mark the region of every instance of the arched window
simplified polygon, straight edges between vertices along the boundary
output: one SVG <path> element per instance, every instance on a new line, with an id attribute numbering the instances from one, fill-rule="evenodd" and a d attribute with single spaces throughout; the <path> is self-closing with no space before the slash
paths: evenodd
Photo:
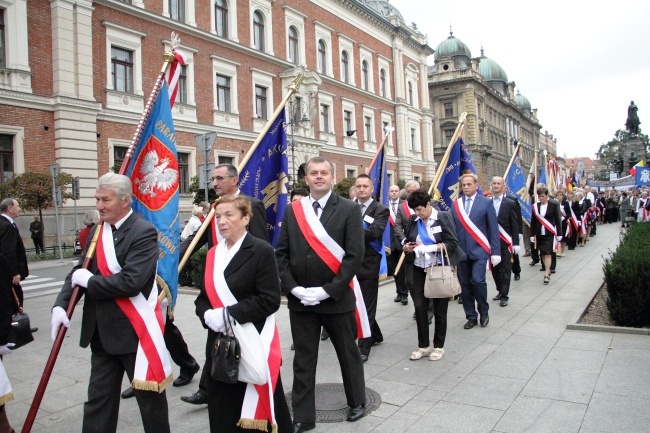
<path id="1" fill-rule="evenodd" d="M 216 34 L 221 37 L 228 38 L 228 5 L 226 0 L 215 0 L 215 26 Z"/>
<path id="2" fill-rule="evenodd" d="M 341 78 L 343 82 L 348 83 L 349 83 L 349 59 L 347 51 L 342 51 L 341 56 Z"/>
<path id="3" fill-rule="evenodd" d="M 410 81 L 407 83 L 408 93 L 408 101 L 409 105 L 414 106 L 413 93 L 413 89 L 412 84 Z"/>
<path id="4" fill-rule="evenodd" d="M 325 42 L 321 39 L 318 43 L 318 71 L 322 74 L 326 74 L 327 70 L 327 51 Z"/>
<path id="5" fill-rule="evenodd" d="M 254 27 L 253 31 L 254 45 L 255 48 L 260 51 L 264 51 L 265 49 L 264 30 L 265 32 L 264 16 L 258 11 L 254 11 Z"/>
<path id="6" fill-rule="evenodd" d="M 380 69 L 380 94 L 383 98 L 387 96 L 386 81 L 386 72 L 384 69 Z"/>
<path id="7" fill-rule="evenodd" d="M 365 59 L 362 62 L 362 88 L 365 90 L 369 90 L 369 70 L 368 63 Z"/>
<path id="8" fill-rule="evenodd" d="M 297 65 L 299 62 L 298 45 L 299 47 L 298 32 L 294 26 L 289 26 L 289 36 L 288 34 L 289 41 L 289 61 L 292 63 Z"/>

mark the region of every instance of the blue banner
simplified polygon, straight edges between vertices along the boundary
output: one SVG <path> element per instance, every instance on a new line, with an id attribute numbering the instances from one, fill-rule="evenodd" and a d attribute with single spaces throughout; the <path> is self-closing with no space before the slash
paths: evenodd
<path id="1" fill-rule="evenodd" d="M 635 185 L 638 187 L 650 186 L 650 167 L 645 167 L 637 166 L 635 176 Z"/>
<path id="2" fill-rule="evenodd" d="M 506 194 L 507 196 L 516 196 L 521 208 L 522 216 L 528 223 L 530 225 L 532 214 L 532 210 L 530 202 L 530 197 L 528 189 L 526 185 L 527 175 L 524 171 L 520 152 L 518 147 L 513 160 L 513 161 L 504 179 L 507 190 Z"/>
<path id="3" fill-rule="evenodd" d="M 373 199 L 382 204 L 388 207 L 389 198 L 388 194 L 388 190 L 390 186 L 388 180 L 388 174 L 386 166 L 385 150 L 385 146 L 382 145 L 368 172 L 368 176 L 371 178 L 374 190 Z M 385 248 L 381 248 L 381 257 L 379 276 L 383 276 L 387 275 L 388 269 Z M 383 245 L 390 249 L 391 244 L 390 233 L 390 223 L 388 223 L 385 229 L 382 237 Z"/>
<path id="4" fill-rule="evenodd" d="M 151 111 L 149 119 L 143 128 L 141 136 L 125 174 L 131 179 L 133 190 L 133 210 L 138 213 L 157 228 L 159 253 L 158 268 L 157 273 L 168 287 L 172 297 L 172 308 L 175 303 L 178 285 L 179 240 L 180 236 L 178 215 L 179 211 L 179 174 L 177 154 L 175 144 L 176 138 L 168 95 L 167 84 L 163 83 L 162 88 Z"/>
<path id="5" fill-rule="evenodd" d="M 451 211 L 455 200 L 462 195 L 462 190 L 460 187 L 460 175 L 470 173 L 477 174 L 469 153 L 462 138 L 458 138 L 454 144 L 450 153 L 446 167 L 439 167 L 438 170 L 444 169 L 437 188 L 440 193 L 440 201 L 439 205 L 442 210 Z M 478 194 L 483 194 L 479 184 Z"/>
<path id="6" fill-rule="evenodd" d="M 276 118 L 245 166 L 240 172 L 240 189 L 242 193 L 260 200 L 265 204 L 267 227 L 269 238 L 273 247 L 276 246 L 280 233 L 279 227 L 287 204 L 289 179 L 288 174 L 287 141 L 285 126 L 285 111 L 283 110 Z"/>

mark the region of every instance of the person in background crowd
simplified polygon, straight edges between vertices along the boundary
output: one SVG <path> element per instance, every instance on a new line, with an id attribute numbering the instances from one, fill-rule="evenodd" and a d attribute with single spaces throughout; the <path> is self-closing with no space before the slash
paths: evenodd
<path id="1" fill-rule="evenodd" d="M 6 412 L 6 404 L 14 398 L 8 376 L 4 367 L 3 360 L 4 356 L 11 354 L 11 348 L 15 345 L 8 340 L 11 327 L 12 318 L 16 305 L 12 291 L 12 277 L 7 260 L 2 252 L 0 252 L 0 365 L 0 433 L 15 433 L 9 422 Z"/>
<path id="2" fill-rule="evenodd" d="M 627 218 L 633 214 L 633 210 L 631 204 L 631 198 L 629 198 L 627 192 L 623 192 L 621 195 L 620 204 L 619 210 L 621 223 L 621 227 L 624 228 L 628 226 Z"/>
<path id="3" fill-rule="evenodd" d="M 203 208 L 198 205 L 194 205 L 192 211 L 192 215 L 186 224 L 180 236 L 180 241 L 185 241 L 188 237 L 196 232 L 200 227 L 202 223 L 201 218 L 203 214 Z"/>
<path id="4" fill-rule="evenodd" d="M 31 233 L 31 238 L 35 246 L 35 251 L 37 255 L 44 253 L 43 239 L 44 231 L 43 223 L 40 221 L 38 216 L 34 216 L 34 221 L 30 223 L 29 229 Z"/>
<path id="5" fill-rule="evenodd" d="M 516 209 L 515 201 L 505 196 L 505 182 L 502 177 L 494 176 L 491 184 L 492 202 L 497 215 L 500 238 L 500 248 L 501 262 L 497 265 L 492 267 L 491 271 L 498 294 L 492 299 L 500 301 L 500 307 L 508 306 L 511 274 L 514 256 L 519 253 L 519 226 L 521 218 Z"/>
<path id="6" fill-rule="evenodd" d="M 390 253 L 387 257 L 388 271 L 388 275 L 394 277 L 396 290 L 396 296 L 393 302 L 401 302 L 403 306 L 408 304 L 408 291 L 405 280 L 405 272 L 400 272 L 394 276 L 394 272 L 401 255 L 401 250 L 395 237 L 395 227 L 400 205 L 405 201 L 399 198 L 400 190 L 398 185 L 391 185 L 389 189 L 389 203 L 390 217 L 389 221 L 390 227 L 390 236 L 391 242 L 390 249 Z"/>
<path id="7" fill-rule="evenodd" d="M 636 211 L 637 217 L 637 222 L 644 222 L 648 220 L 648 216 L 650 213 L 646 208 L 650 202 L 648 198 L 648 192 L 644 191 L 640 194 L 640 198 L 637 201 Z"/>
<path id="8" fill-rule="evenodd" d="M 99 212 L 95 209 L 86 212 L 84 216 L 83 223 L 85 227 L 79 232 L 79 237 L 78 237 L 82 250 L 84 250 L 87 248 L 88 236 L 93 227 L 97 224 L 100 220 Z"/>
<path id="9" fill-rule="evenodd" d="M 570 226 L 571 212 L 571 208 L 569 203 L 565 196 L 564 191 L 558 191 L 556 194 L 556 200 L 559 202 L 561 215 L 561 230 L 559 235 L 562 236 L 561 240 L 558 244 L 557 257 L 564 257 L 566 253 L 565 254 L 565 250 L 569 238 L 567 235 Z"/>
<path id="10" fill-rule="evenodd" d="M 12 285 L 21 306 L 23 306 L 23 291 L 20 282 L 26 278 L 29 274 L 26 254 L 23 242 L 15 221 L 20 215 L 22 211 L 18 201 L 12 198 L 5 198 L 0 203 L 0 254 L 4 255 L 7 262 L 7 268 L 12 278 Z M 32 328 L 33 333 L 38 328 Z M 16 305 L 14 312 L 18 312 Z"/>

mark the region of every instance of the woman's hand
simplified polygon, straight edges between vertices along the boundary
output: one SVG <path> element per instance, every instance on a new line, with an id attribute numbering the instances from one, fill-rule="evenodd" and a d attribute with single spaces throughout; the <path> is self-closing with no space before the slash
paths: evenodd
<path id="1" fill-rule="evenodd" d="M 405 253 L 412 253 L 417 245 L 417 243 L 413 242 L 408 242 L 403 245 L 403 249 Z"/>
<path id="2" fill-rule="evenodd" d="M 225 332 L 226 330 L 223 312 L 223 308 L 217 308 L 215 309 L 207 310 L 204 314 L 204 320 L 206 325 L 211 329 L 216 332 Z"/>

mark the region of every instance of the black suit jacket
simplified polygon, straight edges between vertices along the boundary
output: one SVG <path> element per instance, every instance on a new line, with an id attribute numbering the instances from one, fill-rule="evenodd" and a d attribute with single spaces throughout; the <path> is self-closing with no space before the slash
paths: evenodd
<path id="1" fill-rule="evenodd" d="M 519 246 L 519 237 L 521 216 L 517 212 L 515 202 L 511 199 L 502 195 L 501 205 L 499 206 L 498 221 L 499 225 L 511 236 L 513 245 Z M 507 248 L 504 241 L 500 239 L 502 249 Z"/>
<path id="2" fill-rule="evenodd" d="M 12 292 L 12 276 L 9 271 L 8 263 L 4 255 L 0 254 L 0 345 L 8 344 L 8 336 L 11 326 L 12 316 L 17 307 Z"/>
<path id="3" fill-rule="evenodd" d="M 271 315 L 279 309 L 281 298 L 279 276 L 273 248 L 265 241 L 258 239 L 247 233 L 238 252 L 233 257 L 224 271 L 224 277 L 230 290 L 238 302 L 228 308 L 229 314 L 240 323 L 252 322 L 260 332 L 263 327 L 267 316 Z M 204 285 L 195 301 L 196 313 L 204 327 L 209 330 L 208 335 L 208 348 L 212 345 L 216 333 L 208 328 L 204 321 L 204 313 L 212 308 Z"/>
<path id="4" fill-rule="evenodd" d="M 95 332 L 97 332 L 104 350 L 111 355 L 117 355 L 137 352 L 138 338 L 130 322 L 116 303 L 115 299 L 131 297 L 141 293 L 147 298 L 151 292 L 155 278 L 158 258 L 158 234 L 155 227 L 133 212 L 113 235 L 117 259 L 122 269 L 119 273 L 108 276 L 101 276 L 97 266 L 97 259 L 92 260 L 89 270 L 96 275 L 90 278 L 85 293 L 80 343 L 82 347 L 88 347 Z M 67 309 L 72 292 L 71 281 L 72 273 L 81 267 L 87 251 L 84 251 L 79 263 L 68 275 L 54 305 Z M 91 240 L 100 224 L 94 227 L 89 235 Z"/>
<path id="5" fill-rule="evenodd" d="M 465 254 L 458 244 L 454 220 L 448 211 L 440 211 L 436 210 L 437 214 L 437 218 L 434 223 L 434 227 L 441 227 L 441 231 L 434 234 L 434 239 L 437 244 L 444 243 L 449 257 L 449 264 L 454 267 L 463 258 Z M 418 232 L 417 215 L 412 215 L 407 222 L 405 230 L 407 242 L 416 242 Z M 406 253 L 405 262 L 410 264 L 414 263 L 415 253 Z"/>
<path id="6" fill-rule="evenodd" d="M 561 227 L 562 229 L 560 215 L 559 204 L 556 200 L 552 201 L 549 200 L 546 212 L 543 216 L 547 221 L 555 227 L 558 236 L 562 236 Z M 531 222 L 531 231 L 530 229 L 531 236 L 537 235 L 541 235 L 541 230 L 542 226 L 538 219 L 533 215 Z M 538 212 L 541 205 L 540 201 L 533 206 L 537 206 Z M 547 231 L 547 235 L 549 234 Z"/>
<path id="7" fill-rule="evenodd" d="M 18 229 L 4 216 L 0 214 L 0 254 L 4 256 L 7 262 L 7 268 L 12 277 L 16 275 L 20 275 L 20 279 L 24 280 L 29 274 L 26 254 L 23 242 Z"/>
<path id="8" fill-rule="evenodd" d="M 381 254 L 374 249 L 371 243 L 377 240 L 382 240 L 384 231 L 386 227 L 390 213 L 389 208 L 379 203 L 375 200 L 372 201 L 365 210 L 363 218 L 369 217 L 374 219 L 373 223 L 368 225 L 370 226 L 364 229 L 365 250 L 364 255 L 363 264 L 356 274 L 359 279 L 377 279 L 380 267 L 381 258 Z"/>
<path id="9" fill-rule="evenodd" d="M 362 264 L 364 253 L 364 235 L 359 207 L 356 203 L 339 196 L 332 192 L 320 216 L 320 220 L 328 234 L 345 252 L 340 269 L 336 274 L 319 258 L 309 245 L 299 228 L 292 207 L 288 206 L 284 214 L 280 236 L 276 250 L 276 256 L 280 274 L 282 291 L 287 296 L 289 309 L 295 311 L 309 311 L 330 314 L 350 312 L 356 308 L 354 293 L 348 285 Z M 299 286 L 306 287 L 322 287 L 331 297 L 314 306 L 306 307 L 294 296 L 290 293 L 292 289 Z"/>
<path id="10" fill-rule="evenodd" d="M 395 224 L 390 224 L 390 235 L 391 243 L 390 247 L 392 252 L 396 250 L 401 250 L 400 246 L 397 245 L 397 241 L 395 237 L 395 225 L 397 218 L 398 213 L 402 203 L 405 201 L 401 199 L 398 199 L 398 204 L 397 204 L 393 222 Z M 390 201 L 389 203 L 389 213 L 390 211 Z"/>
<path id="11" fill-rule="evenodd" d="M 402 241 L 406 238 L 405 233 L 406 226 L 408 223 L 410 217 L 405 212 L 402 204 L 406 201 L 401 201 L 397 209 L 397 213 L 395 223 L 394 231 L 394 235 L 395 245 L 398 251 L 402 252 Z"/>

